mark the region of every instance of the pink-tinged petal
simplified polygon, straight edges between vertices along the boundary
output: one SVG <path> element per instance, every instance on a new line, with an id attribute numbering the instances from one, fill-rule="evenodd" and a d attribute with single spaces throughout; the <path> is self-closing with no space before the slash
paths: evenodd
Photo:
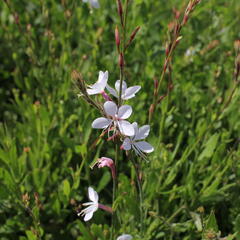
<path id="1" fill-rule="evenodd" d="M 125 150 L 130 150 L 131 148 L 131 140 L 129 138 L 125 138 L 121 147 L 122 148 Z"/>
<path id="2" fill-rule="evenodd" d="M 128 234 L 124 234 L 120 236 L 116 239 L 119 240 L 132 240 L 132 236 Z"/>
<path id="3" fill-rule="evenodd" d="M 119 120 L 121 121 L 118 121 L 118 126 L 121 133 L 126 136 L 133 136 L 134 134 L 134 129 L 132 125 L 133 124 L 131 124 L 127 121 L 123 120 Z"/>
<path id="4" fill-rule="evenodd" d="M 115 83 L 115 88 L 119 94 L 120 90 L 120 80 L 117 80 Z M 122 96 L 124 94 L 127 88 L 127 85 L 125 81 L 123 81 L 122 84 Z"/>
<path id="5" fill-rule="evenodd" d="M 111 94 L 115 97 L 118 98 L 118 95 L 115 89 L 114 89 L 107 84 L 106 87 L 110 94 Z"/>
<path id="6" fill-rule="evenodd" d="M 112 121 L 109 119 L 102 117 L 95 119 L 92 124 L 92 128 L 99 129 L 104 129 L 108 127 L 110 125 Z"/>
<path id="7" fill-rule="evenodd" d="M 143 152 L 148 153 L 150 153 L 154 151 L 154 150 L 153 146 L 148 143 L 144 141 L 139 141 L 141 142 L 134 142 L 134 145 Z"/>
<path id="8" fill-rule="evenodd" d="M 118 115 L 117 113 L 119 119 L 125 119 L 129 118 L 132 113 L 132 107 L 128 105 L 124 105 L 120 107 L 118 111 Z"/>
<path id="9" fill-rule="evenodd" d="M 133 86 L 128 88 L 127 88 L 123 96 L 122 95 L 122 99 L 127 100 L 132 98 L 136 96 L 135 95 L 141 88 L 141 86 Z"/>
<path id="10" fill-rule="evenodd" d="M 115 116 L 117 112 L 117 105 L 112 101 L 108 101 L 104 103 L 104 109 L 107 115 L 114 117 L 115 117 Z"/>
<path id="11" fill-rule="evenodd" d="M 149 125 L 145 125 L 141 127 L 140 127 L 137 134 L 135 134 L 134 140 L 138 140 L 145 139 L 149 134 L 150 130 L 150 126 Z"/>
<path id="12" fill-rule="evenodd" d="M 88 188 L 88 193 L 89 199 L 95 203 L 99 202 L 98 201 L 98 195 L 96 191 L 91 187 Z"/>

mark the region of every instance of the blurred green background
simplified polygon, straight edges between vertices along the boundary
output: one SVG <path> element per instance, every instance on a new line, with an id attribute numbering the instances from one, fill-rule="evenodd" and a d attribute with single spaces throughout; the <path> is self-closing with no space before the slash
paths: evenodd
<path id="1" fill-rule="evenodd" d="M 6 0 L 0 2 L 0 113 L 0 240 L 33 239 L 75 239 L 80 240 L 109 239 L 111 219 L 109 215 L 101 210 L 97 211 L 90 223 L 84 223 L 76 213 L 80 203 L 87 201 L 87 186 L 93 186 L 99 194 L 101 203 L 111 206 L 112 184 L 109 169 L 91 170 L 88 165 L 100 156 L 114 157 L 114 143 L 102 141 L 95 148 L 91 147 L 101 131 L 91 130 L 91 122 L 100 115 L 78 97 L 71 80 L 71 71 L 78 70 L 89 85 L 96 82 L 99 70 L 109 70 L 109 84 L 113 85 L 119 76 L 117 51 L 115 46 L 114 33 L 115 26 L 119 23 L 115 1 L 100 0 L 100 9 L 92 9 L 80 0 L 20 0 Z M 154 153 L 150 154 L 148 162 L 142 161 L 144 181 L 144 207 L 146 211 L 144 234 L 144 239 L 184 240 L 207 239 L 219 239 L 213 234 L 221 232 L 221 237 L 229 235 L 228 239 L 240 239 L 240 155 L 239 140 L 240 133 L 239 88 L 235 93 L 231 102 L 217 120 L 216 118 L 230 95 L 233 85 L 234 60 L 235 58 L 234 41 L 240 38 L 240 0 L 203 0 L 194 11 L 188 23 L 181 33 L 183 37 L 174 55 L 172 62 L 172 77 L 174 88 L 169 98 L 162 101 L 155 115 L 148 140 L 155 148 Z M 133 0 L 129 8 L 128 29 L 128 37 L 136 26 L 142 27 L 126 54 L 126 80 L 129 85 L 141 85 L 142 89 L 128 104 L 133 106 L 133 114 L 130 120 L 143 125 L 147 123 L 148 110 L 153 100 L 154 79 L 159 79 L 165 55 L 165 45 L 168 38 L 168 25 L 174 18 L 173 9 L 184 10 L 187 4 L 185 0 Z M 119 219 L 121 224 L 118 229 L 119 235 L 124 232 L 132 234 L 135 239 L 139 239 L 139 214 L 136 204 L 137 198 L 135 176 L 132 166 L 122 153 L 120 169 L 118 206 L 121 212 Z M 166 93 L 166 80 L 161 89 L 161 94 Z"/>

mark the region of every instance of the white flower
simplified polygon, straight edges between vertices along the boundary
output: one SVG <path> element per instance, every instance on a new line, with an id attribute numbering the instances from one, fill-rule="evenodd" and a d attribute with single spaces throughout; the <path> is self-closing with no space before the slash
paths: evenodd
<path id="1" fill-rule="evenodd" d="M 78 216 L 83 215 L 81 216 L 85 215 L 84 217 L 84 221 L 87 221 L 91 219 L 93 215 L 94 212 L 97 211 L 98 207 L 99 207 L 98 204 L 98 200 L 99 198 L 97 192 L 91 187 L 88 188 L 88 192 L 89 200 L 90 198 L 91 202 L 84 203 L 83 206 L 88 206 L 88 207 L 84 209 L 79 213 L 78 212 Z"/>
<path id="2" fill-rule="evenodd" d="M 100 94 L 104 93 L 104 90 L 107 84 L 108 78 L 108 71 L 104 72 L 100 71 L 99 74 L 98 81 L 94 84 L 88 87 L 87 92 L 89 95 Z"/>
<path id="3" fill-rule="evenodd" d="M 132 98 L 136 96 L 135 95 L 141 88 L 141 86 L 134 86 L 127 88 L 127 85 L 125 81 L 123 81 L 122 88 L 122 92 L 121 97 L 123 100 L 127 100 Z M 120 90 L 120 80 L 117 80 L 115 84 L 115 89 L 111 88 L 108 84 L 106 87 L 111 94 L 117 98 L 118 98 Z"/>
<path id="4" fill-rule="evenodd" d="M 98 118 L 93 121 L 92 126 L 93 128 L 100 129 L 106 129 L 112 126 L 114 126 L 114 128 L 118 127 L 119 130 L 123 135 L 128 136 L 133 136 L 134 134 L 134 129 L 132 125 L 127 121 L 125 119 L 129 118 L 132 113 L 132 107 L 128 105 L 124 105 L 122 106 L 118 109 L 117 105 L 112 101 L 108 101 L 104 103 L 104 110 L 107 116 L 107 118 L 103 117 Z"/>
<path id="5" fill-rule="evenodd" d="M 119 240 L 131 240 L 132 238 L 132 236 L 128 234 L 124 234 L 120 236 L 116 239 Z"/>
<path id="6" fill-rule="evenodd" d="M 142 155 L 142 152 L 147 153 L 153 152 L 154 150 L 153 146 L 152 146 L 148 143 L 145 141 L 138 141 L 144 139 L 148 136 L 150 131 L 150 127 L 149 125 L 145 125 L 139 128 L 138 129 L 138 125 L 135 121 L 132 125 L 134 129 L 134 136 L 133 136 L 129 138 L 128 137 L 124 139 L 124 141 L 121 147 L 122 148 L 125 150 L 127 150 L 134 149 L 137 154 Z"/>
<path id="7" fill-rule="evenodd" d="M 83 0 L 83 2 L 87 3 L 85 2 L 89 2 L 91 6 L 95 8 L 99 8 L 100 6 L 99 2 L 97 1 L 99 0 Z"/>

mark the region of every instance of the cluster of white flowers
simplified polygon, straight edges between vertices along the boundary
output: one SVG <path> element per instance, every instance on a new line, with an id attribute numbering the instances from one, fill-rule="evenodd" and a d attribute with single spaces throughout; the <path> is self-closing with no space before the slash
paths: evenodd
<path id="1" fill-rule="evenodd" d="M 132 123 L 132 124 L 125 120 L 131 116 L 132 112 L 132 107 L 128 105 L 123 105 L 119 107 L 117 105 L 114 101 L 106 101 L 103 106 L 104 110 L 106 116 L 95 119 L 92 124 L 92 128 L 100 129 L 109 130 L 107 131 L 113 130 L 114 132 L 119 131 L 123 138 L 123 143 L 121 148 L 125 150 L 129 150 L 133 149 L 139 156 L 145 157 L 143 153 L 151 153 L 154 149 L 150 144 L 143 140 L 149 135 L 150 129 L 150 125 L 145 125 L 139 128 L 137 122 Z M 104 72 L 100 71 L 99 74 L 98 81 L 87 89 L 87 93 L 90 95 L 98 94 L 102 94 L 106 100 L 110 99 L 105 91 L 105 87 L 109 92 L 110 94 L 119 99 L 120 89 L 120 80 L 117 80 L 115 84 L 115 90 L 107 84 L 108 78 L 108 71 Z M 122 101 L 130 99 L 136 96 L 134 95 L 142 88 L 139 86 L 133 86 L 128 88 L 126 83 L 124 80 L 122 83 L 121 99 Z"/>
<path id="2" fill-rule="evenodd" d="M 119 136 L 122 142 L 121 149 L 128 151 L 134 150 L 136 154 L 144 158 L 146 153 L 150 153 L 154 150 L 153 146 L 146 142 L 145 139 L 149 134 L 150 130 L 150 125 L 145 125 L 139 128 L 137 122 L 131 123 L 127 119 L 132 115 L 132 107 L 129 105 L 124 105 L 118 106 L 107 93 L 110 94 L 119 101 L 119 98 L 121 103 L 134 97 L 141 88 L 140 86 L 127 87 L 126 81 L 117 80 L 115 84 L 115 89 L 108 85 L 108 71 L 100 71 L 97 82 L 86 89 L 87 95 L 92 95 L 101 94 L 105 100 L 105 103 L 103 104 L 104 116 L 96 119 L 92 122 L 92 127 L 96 129 L 102 129 L 108 133 L 113 131 L 113 136 Z M 92 217 L 94 212 L 99 208 L 109 212 L 113 212 L 111 208 L 103 205 L 98 202 L 99 198 L 97 193 L 92 187 L 88 187 L 88 196 L 91 202 L 84 203 L 83 206 L 88 206 L 78 214 L 84 216 L 84 221 L 89 221 Z M 96 162 L 99 168 L 104 167 L 108 167 L 111 169 L 113 180 L 116 176 L 114 161 L 111 158 L 103 157 Z M 131 240 L 132 236 L 127 234 L 123 234 L 116 239 L 119 240 Z M 108 93 L 104 91 L 105 89 L 109 92 Z M 96 1 L 89 1 L 91 3 Z"/>

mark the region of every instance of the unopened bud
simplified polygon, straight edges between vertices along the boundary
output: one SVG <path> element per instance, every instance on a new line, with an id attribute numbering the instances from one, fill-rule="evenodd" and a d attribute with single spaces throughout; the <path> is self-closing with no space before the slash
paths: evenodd
<path id="1" fill-rule="evenodd" d="M 136 27 L 135 29 L 132 33 L 130 37 L 130 43 L 133 41 L 136 35 L 140 28 L 140 26 Z"/>
<path id="2" fill-rule="evenodd" d="M 115 39 L 116 45 L 119 51 L 120 41 L 120 37 L 118 28 L 116 25 L 115 32 Z"/>
<path id="3" fill-rule="evenodd" d="M 135 29 L 130 36 L 130 38 L 128 42 L 125 47 L 126 50 L 133 41 L 136 35 L 140 28 L 139 26 L 135 28 Z"/>
<path id="4" fill-rule="evenodd" d="M 119 56 L 119 64 L 120 68 L 123 68 L 124 66 L 124 58 L 122 53 L 120 53 Z"/>
<path id="5" fill-rule="evenodd" d="M 178 44 L 182 38 L 182 36 L 179 36 L 176 40 L 176 44 Z"/>
<path id="6" fill-rule="evenodd" d="M 158 87 L 159 82 L 158 81 L 157 79 L 154 79 L 154 88 L 157 89 Z"/>
<path id="7" fill-rule="evenodd" d="M 176 10 L 178 9 L 173 9 L 174 15 L 175 15 L 175 19 L 177 19 L 178 20 L 180 16 L 180 11 Z"/>
<path id="8" fill-rule="evenodd" d="M 174 32 L 176 36 L 179 32 L 180 28 L 180 24 L 178 23 L 176 23 L 175 25 Z"/>
<path id="9" fill-rule="evenodd" d="M 168 57 L 170 50 L 171 46 L 171 42 L 170 44 L 166 44 L 166 48 L 165 51 L 166 57 Z"/>
<path id="10" fill-rule="evenodd" d="M 117 0 L 118 10 L 119 18 L 120 16 L 122 26 L 124 25 L 124 21 L 123 18 L 124 20 L 123 13 L 123 9 L 121 0 Z"/>
<path id="11" fill-rule="evenodd" d="M 183 25 L 185 25 L 187 23 L 189 16 L 188 14 L 185 14 L 183 20 Z"/>
<path id="12" fill-rule="evenodd" d="M 155 108 L 154 104 L 151 104 L 150 108 L 149 109 L 149 114 L 152 116 L 153 113 Z"/>
<path id="13" fill-rule="evenodd" d="M 160 96 L 157 102 L 158 104 L 162 102 L 161 101 L 168 95 L 165 94 L 161 96 Z"/>

